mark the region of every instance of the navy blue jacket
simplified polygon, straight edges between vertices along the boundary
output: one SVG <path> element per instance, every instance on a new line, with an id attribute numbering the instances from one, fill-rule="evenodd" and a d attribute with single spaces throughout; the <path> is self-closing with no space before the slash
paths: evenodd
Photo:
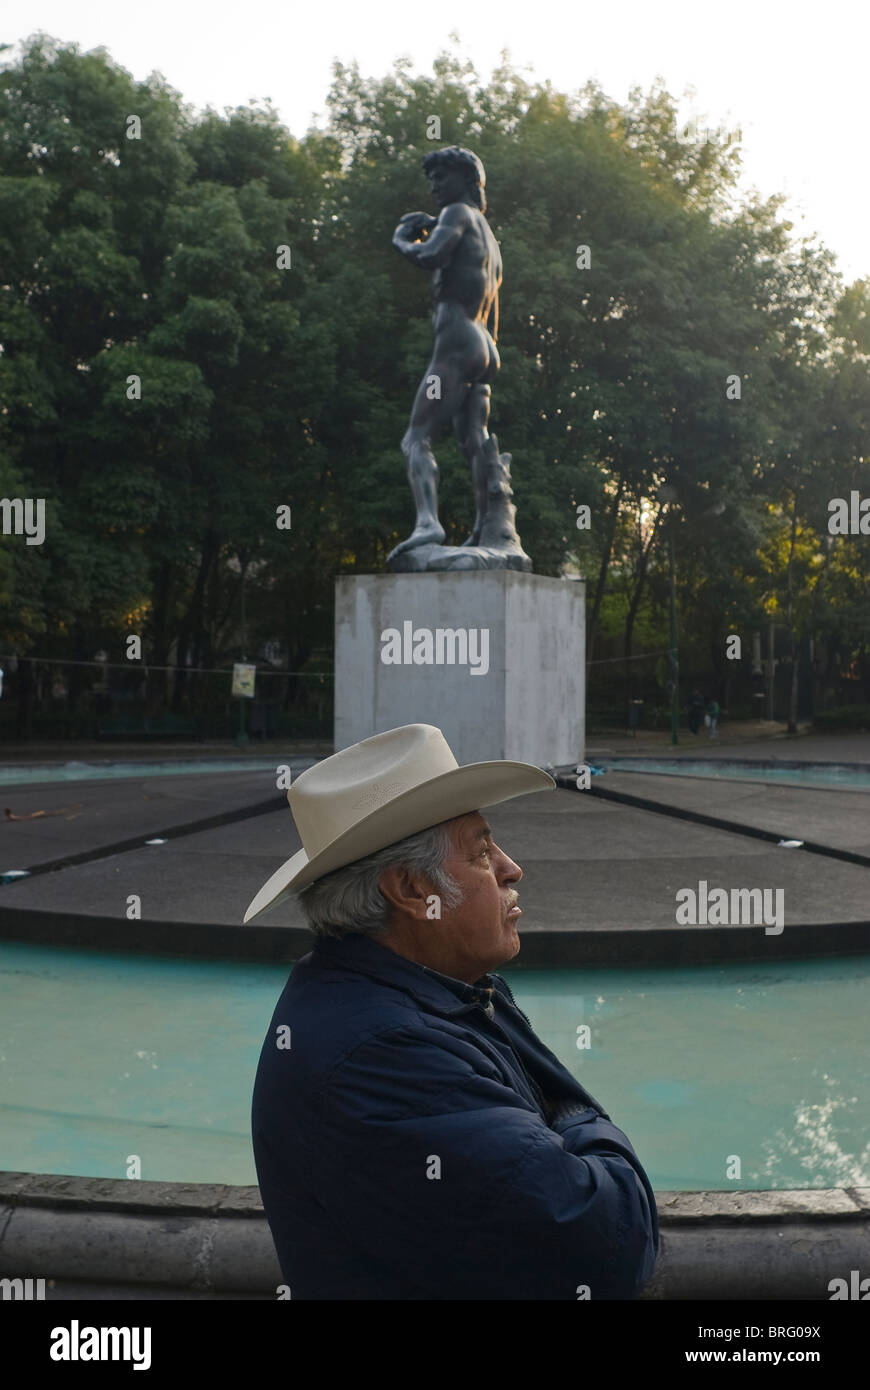
<path id="1" fill-rule="evenodd" d="M 253 1096 L 252 1135 L 261 1196 L 291 1299 L 521 1300 L 631 1299 L 652 1275 L 659 1242 L 656 1206 L 650 1183 L 628 1139 L 537 1037 L 501 977 L 491 973 L 470 986 L 408 961 L 370 938 L 358 935 L 324 941 L 296 964 L 275 1011 L 261 1054 Z"/>

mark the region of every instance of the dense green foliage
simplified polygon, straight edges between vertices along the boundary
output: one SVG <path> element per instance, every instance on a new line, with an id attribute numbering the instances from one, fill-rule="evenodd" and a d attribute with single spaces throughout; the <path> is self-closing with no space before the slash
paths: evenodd
<path id="1" fill-rule="evenodd" d="M 870 490 L 865 440 L 870 419 L 870 283 L 844 287 L 828 250 L 793 237 L 777 197 L 738 201 L 733 191 L 740 151 L 727 135 L 684 138 L 671 97 L 658 87 L 619 106 L 591 84 L 569 97 L 503 68 L 487 86 L 457 59 L 442 55 L 429 78 L 413 77 L 404 63 L 378 81 L 336 64 L 328 130 L 294 140 L 268 107 L 195 115 L 159 77 L 138 84 L 101 50 L 86 54 L 40 35 L 0 72 L 0 496 L 46 498 L 45 544 L 0 538 L 0 654 L 89 661 L 100 647 L 121 663 L 128 633 L 139 632 L 151 666 L 222 667 L 241 653 L 240 574 L 244 565 L 248 657 L 261 660 L 268 641 L 291 672 L 328 667 L 334 575 L 383 569 L 387 551 L 410 530 L 412 511 L 399 444 L 430 343 L 429 284 L 389 247 L 399 214 L 429 202 L 419 159 L 439 143 L 472 146 L 487 167 L 488 214 L 505 259 L 492 429 L 512 456 L 520 535 L 540 574 L 585 573 L 591 642 L 592 671 L 591 706 L 620 706 L 630 692 L 660 699 L 667 663 L 627 659 L 668 647 L 668 536 L 674 540 L 683 677 L 749 710 L 751 633 L 775 619 L 793 715 L 802 660 L 817 703 L 870 696 L 867 537 L 828 537 L 828 499 Z M 441 443 L 443 520 L 454 543 L 468 532 L 472 494 L 457 445 Z M 192 709 L 205 689 L 153 676 L 147 691 L 149 709 Z M 68 667 L 66 706 L 86 702 L 87 668 Z M 729 632 L 743 634 L 743 662 L 725 659 Z M 576 505 L 591 506 L 591 529 L 576 529 Z M 292 508 L 292 530 L 275 526 L 279 507 Z M 441 119 L 440 142 L 426 139 L 429 116 Z M 279 692 L 291 704 L 300 690 L 290 677 Z M 591 268 L 578 268 L 578 246 L 590 247 Z M 727 378 L 740 378 L 740 399 L 728 399 Z M 135 114 L 142 138 L 127 138 Z"/>

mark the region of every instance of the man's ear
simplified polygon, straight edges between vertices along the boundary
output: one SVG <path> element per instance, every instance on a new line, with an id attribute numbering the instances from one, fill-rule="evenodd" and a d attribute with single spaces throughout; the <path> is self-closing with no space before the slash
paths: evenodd
<path id="1" fill-rule="evenodd" d="M 425 920 L 427 913 L 427 901 L 432 892 L 432 886 L 424 876 L 403 866 L 393 866 L 384 870 L 380 876 L 378 886 L 382 895 L 396 911 L 407 917 Z"/>

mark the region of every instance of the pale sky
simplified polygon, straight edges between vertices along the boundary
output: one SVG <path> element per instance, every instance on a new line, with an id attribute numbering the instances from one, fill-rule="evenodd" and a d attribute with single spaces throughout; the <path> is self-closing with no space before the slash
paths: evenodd
<path id="1" fill-rule="evenodd" d="M 101 45 L 138 80 L 157 70 L 195 107 L 229 108 L 269 97 L 292 133 L 300 138 L 313 122 L 322 123 L 333 58 L 358 61 L 364 76 L 382 76 L 400 54 L 412 57 L 415 72 L 427 72 L 453 30 L 460 36 L 460 51 L 486 79 L 506 47 L 513 63 L 569 92 L 595 77 L 607 95 L 621 102 L 635 83 L 647 91 L 658 75 L 679 103 L 683 120 L 697 114 L 700 125 L 741 127 L 744 170 L 740 186 L 790 197 L 781 215 L 795 223 L 794 236 L 816 234 L 834 252 L 845 281 L 870 275 L 866 75 L 870 11 L 860 0 L 827 0 L 821 7 L 806 1 L 738 0 L 714 5 L 700 0 L 625 0 L 595 6 L 563 0 L 492 0 L 472 7 L 469 0 L 328 0 L 325 4 L 251 0 L 224 8 L 215 0 L 0 0 L 0 39 L 16 43 L 39 29 L 87 50 Z"/>

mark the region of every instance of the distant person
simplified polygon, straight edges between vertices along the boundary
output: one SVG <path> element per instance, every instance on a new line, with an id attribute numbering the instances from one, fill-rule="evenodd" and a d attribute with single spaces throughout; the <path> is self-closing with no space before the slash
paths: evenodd
<path id="1" fill-rule="evenodd" d="M 253 1146 L 262 1200 L 291 1300 L 633 1300 L 652 1275 L 659 1244 L 657 1211 L 651 1185 L 628 1138 L 535 1033 L 497 969 L 520 951 L 517 899 L 522 870 L 497 844 L 479 808 L 555 786 L 545 771 L 515 761 L 490 761 L 459 767 L 440 729 L 416 723 L 375 735 L 316 764 L 295 779 L 288 796 L 304 846 L 270 878 L 247 909 L 246 922 L 295 892 L 314 936 L 313 950 L 297 962 L 276 1008 L 260 1056 L 252 1107 Z M 648 1075 L 648 1061 L 634 1059 L 634 1075 Z"/>
<path id="2" fill-rule="evenodd" d="M 704 701 L 702 693 L 696 689 L 691 694 L 688 701 L 688 725 L 691 733 L 697 736 L 700 728 L 704 709 Z"/>
<path id="3" fill-rule="evenodd" d="M 719 704 L 715 698 L 711 698 L 707 707 L 707 714 L 705 719 L 705 723 L 709 728 L 709 736 L 711 740 L 717 737 L 718 722 L 720 713 L 720 708 Z"/>

